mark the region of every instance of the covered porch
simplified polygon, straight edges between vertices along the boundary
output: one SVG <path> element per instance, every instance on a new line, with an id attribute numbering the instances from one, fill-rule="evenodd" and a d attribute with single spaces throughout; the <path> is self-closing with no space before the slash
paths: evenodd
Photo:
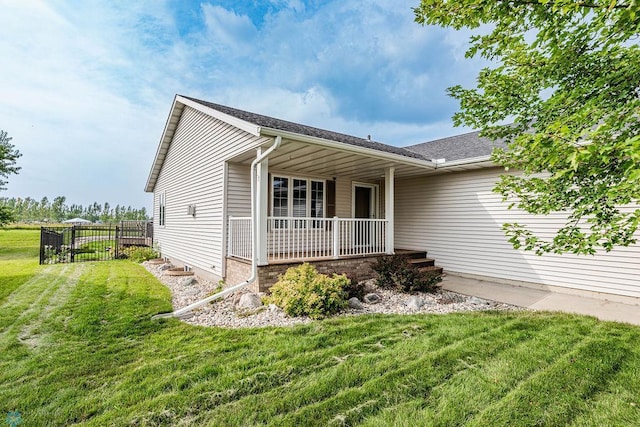
<path id="1" fill-rule="evenodd" d="M 363 256 L 393 253 L 393 239 L 389 232 L 389 219 L 353 218 L 267 217 L 266 238 L 266 264 L 284 261 L 322 259 L 336 259 L 357 256 Z M 248 260 L 252 260 L 251 229 L 251 217 L 229 217 L 228 256 Z"/>
<path id="2" fill-rule="evenodd" d="M 394 253 L 394 198 L 396 179 L 420 175 L 434 169 L 422 159 L 408 157 L 405 153 L 386 152 L 309 137 L 301 141 L 301 135 L 283 136 L 283 143 L 256 167 L 256 187 L 252 195 L 248 194 L 246 186 L 250 181 L 250 165 L 268 146 L 243 153 L 229 161 L 227 178 L 230 202 L 227 206 L 226 227 L 226 258 L 250 261 L 254 256 L 252 248 L 252 229 L 257 231 L 256 259 L 258 266 L 316 260 L 332 260 Z M 257 212 L 257 225 L 253 227 L 248 204 L 240 205 L 243 195 L 253 198 Z"/>

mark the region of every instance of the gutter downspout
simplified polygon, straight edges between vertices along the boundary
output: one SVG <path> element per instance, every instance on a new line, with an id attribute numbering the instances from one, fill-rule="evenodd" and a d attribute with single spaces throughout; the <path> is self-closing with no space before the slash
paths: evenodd
<path id="1" fill-rule="evenodd" d="M 282 136 L 276 136 L 274 144 L 263 153 L 254 159 L 251 164 L 251 210 L 252 232 L 252 263 L 251 276 L 245 281 L 206 298 L 193 303 L 187 306 L 169 313 L 163 313 L 152 316 L 153 319 L 176 317 L 180 317 L 191 311 L 208 303 L 209 302 L 223 297 L 248 286 L 256 280 L 257 276 L 257 260 L 259 236 L 257 235 L 258 217 L 259 216 L 256 197 L 257 177 L 257 165 L 266 159 L 274 151 L 281 145 L 282 140 Z"/>

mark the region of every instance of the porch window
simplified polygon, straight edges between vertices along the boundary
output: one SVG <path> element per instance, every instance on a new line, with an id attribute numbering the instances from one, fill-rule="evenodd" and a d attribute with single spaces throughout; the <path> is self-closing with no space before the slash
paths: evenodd
<path id="1" fill-rule="evenodd" d="M 320 181 L 311 181 L 311 217 L 318 218 L 324 218 L 324 182 Z"/>
<path id="2" fill-rule="evenodd" d="M 274 217 L 284 217 L 305 218 L 309 217 L 316 218 L 324 218 L 325 190 L 325 182 L 312 179 L 288 177 L 284 176 L 273 176 L 272 181 L 272 197 L 271 212 Z M 306 221 L 294 221 L 293 227 L 298 228 L 306 227 Z M 275 226 L 278 228 L 287 228 L 286 221 L 282 221 L 276 221 Z M 322 221 L 312 223 L 313 228 L 321 227 Z"/>
<path id="3" fill-rule="evenodd" d="M 288 216 L 288 195 L 289 179 L 284 177 L 273 177 L 273 203 L 272 210 L 273 216 L 284 217 Z"/>
<path id="4" fill-rule="evenodd" d="M 293 217 L 301 217 L 303 218 L 307 216 L 307 180 L 299 179 L 293 179 L 293 210 L 292 208 Z"/>

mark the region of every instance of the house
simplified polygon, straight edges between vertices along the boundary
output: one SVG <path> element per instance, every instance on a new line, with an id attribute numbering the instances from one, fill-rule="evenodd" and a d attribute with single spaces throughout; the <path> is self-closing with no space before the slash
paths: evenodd
<path id="1" fill-rule="evenodd" d="M 591 256 L 553 255 L 539 256 L 512 248 L 500 228 L 505 221 L 527 223 L 542 233 L 550 233 L 561 224 L 561 216 L 534 217 L 517 210 L 509 210 L 492 189 L 502 170 L 488 159 L 494 144 L 474 132 L 402 148 L 281 120 L 183 96 L 175 97 L 145 189 L 154 194 L 154 238 L 165 258 L 231 285 L 245 281 L 256 265 L 256 288 L 267 289 L 287 267 L 305 260 L 313 261 L 321 271 L 347 272 L 359 278 L 370 274 L 370 264 L 381 254 L 390 254 L 399 249 L 415 251 L 429 265 L 434 261 L 448 273 L 483 278 L 534 287 L 551 287 L 565 293 L 603 293 L 614 300 L 640 296 L 640 245 Z M 252 203 L 256 221 L 252 223 Z"/>

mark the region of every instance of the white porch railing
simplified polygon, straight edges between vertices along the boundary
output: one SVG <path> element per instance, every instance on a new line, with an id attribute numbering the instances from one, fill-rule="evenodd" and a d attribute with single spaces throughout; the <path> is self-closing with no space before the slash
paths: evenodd
<path id="1" fill-rule="evenodd" d="M 244 259 L 251 260 L 252 256 L 252 236 L 251 217 L 230 217 L 229 219 L 227 243 L 227 251 L 228 255 Z"/>
<path id="2" fill-rule="evenodd" d="M 267 221 L 267 249 L 269 260 L 279 261 L 286 260 L 301 260 L 313 258 L 336 258 L 352 256 L 387 253 L 386 238 L 388 221 L 384 219 L 331 218 L 269 217 Z M 237 218 L 232 216 L 229 220 L 228 237 L 228 255 L 250 260 L 252 255 L 251 248 L 251 218 L 245 217 Z"/>

